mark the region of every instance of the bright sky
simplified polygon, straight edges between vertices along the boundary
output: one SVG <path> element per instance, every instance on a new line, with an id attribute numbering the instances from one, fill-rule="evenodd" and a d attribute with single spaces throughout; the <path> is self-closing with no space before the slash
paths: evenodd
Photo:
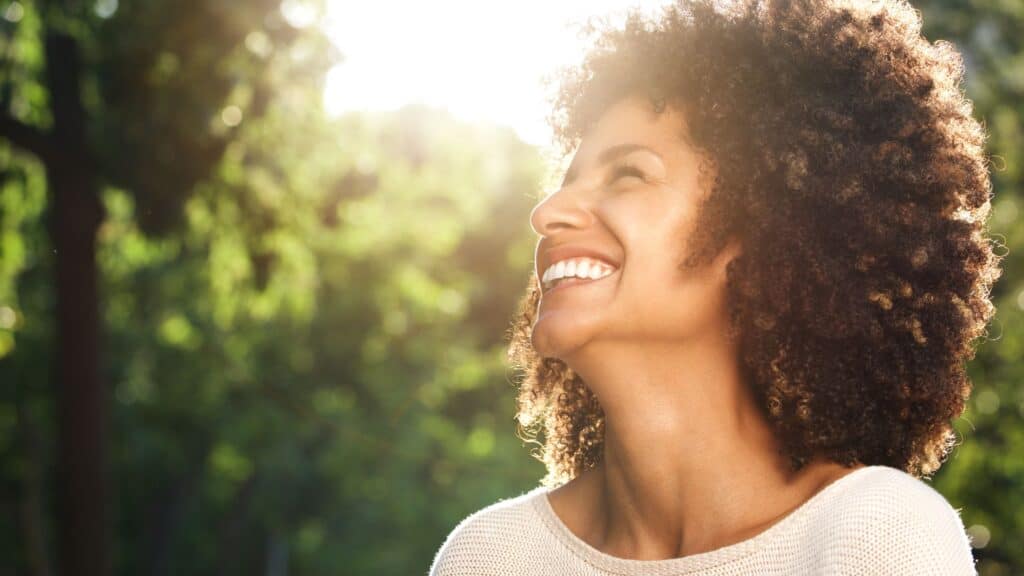
<path id="1" fill-rule="evenodd" d="M 329 72 L 324 97 L 326 109 L 334 115 L 353 110 L 390 110 L 415 102 L 445 108 L 461 119 L 509 125 L 526 141 L 539 146 L 548 146 L 551 136 L 544 119 L 547 112 L 540 76 L 562 64 L 576 62 L 586 49 L 570 25 L 597 13 L 619 18 L 626 7 L 639 4 L 646 10 L 655 10 L 667 0 L 547 0 L 521 0 L 514 2 L 490 0 L 377 1 L 329 0 L 323 26 L 346 59 Z M 289 20 L 305 18 L 298 0 L 285 0 L 281 9 Z"/>

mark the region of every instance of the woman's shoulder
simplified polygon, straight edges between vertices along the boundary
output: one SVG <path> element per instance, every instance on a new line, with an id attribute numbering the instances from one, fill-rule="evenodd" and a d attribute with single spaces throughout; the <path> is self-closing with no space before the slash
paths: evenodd
<path id="1" fill-rule="evenodd" d="M 814 522 L 813 531 L 829 537 L 824 541 L 835 544 L 833 549 L 848 562 L 860 563 L 874 573 L 926 573 L 960 575 L 976 574 L 970 543 L 959 513 L 939 491 L 926 481 L 893 467 L 874 465 L 855 476 L 846 490 L 840 491 L 824 512 Z"/>
<path id="2" fill-rule="evenodd" d="M 429 572 L 429 576 L 452 576 L 468 574 L 480 575 L 489 574 L 509 574 L 507 561 L 521 556 L 515 552 L 521 549 L 528 550 L 535 545 L 530 539 L 536 538 L 539 519 L 533 507 L 535 499 L 542 496 L 548 489 L 543 486 L 538 486 L 530 490 L 515 496 L 503 498 L 469 514 L 454 527 L 436 553 Z"/>
<path id="3" fill-rule="evenodd" d="M 852 485 L 837 495 L 829 515 L 833 520 L 848 519 L 855 522 L 870 521 L 879 524 L 904 524 L 914 521 L 937 521 L 948 527 L 962 526 L 959 513 L 939 491 L 928 482 L 897 468 L 879 465 L 868 467 L 854 479 Z"/>

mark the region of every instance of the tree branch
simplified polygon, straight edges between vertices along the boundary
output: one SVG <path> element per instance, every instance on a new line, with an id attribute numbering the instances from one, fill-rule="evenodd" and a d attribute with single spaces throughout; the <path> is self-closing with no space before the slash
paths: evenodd
<path id="1" fill-rule="evenodd" d="M 6 139 L 16 146 L 37 156 L 40 160 L 45 161 L 49 158 L 52 148 L 49 135 L 35 128 L 21 122 L 5 114 L 0 114 L 0 138 Z"/>

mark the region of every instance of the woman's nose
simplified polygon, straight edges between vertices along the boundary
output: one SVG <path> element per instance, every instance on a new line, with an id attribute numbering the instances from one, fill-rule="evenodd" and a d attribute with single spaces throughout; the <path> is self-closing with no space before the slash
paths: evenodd
<path id="1" fill-rule="evenodd" d="M 578 194 L 573 194 L 570 188 L 564 188 L 551 194 L 533 208 L 530 218 L 531 226 L 536 234 L 547 237 L 563 228 L 586 228 L 590 223 L 593 215 Z"/>

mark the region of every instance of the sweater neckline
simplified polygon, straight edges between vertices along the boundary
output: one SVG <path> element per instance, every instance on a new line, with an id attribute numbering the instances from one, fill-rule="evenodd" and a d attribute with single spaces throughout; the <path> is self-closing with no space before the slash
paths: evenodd
<path id="1" fill-rule="evenodd" d="M 747 539 L 708 551 L 674 558 L 657 560 L 641 560 L 618 557 L 606 553 L 592 546 L 573 533 L 558 516 L 551 505 L 548 495 L 555 488 L 542 486 L 538 487 L 532 499 L 533 507 L 550 530 L 572 553 L 590 565 L 611 573 L 623 575 L 652 574 L 688 574 L 713 567 L 745 557 L 784 535 L 813 512 L 826 504 L 831 497 L 838 495 L 840 491 L 871 470 L 883 467 L 878 464 L 859 468 L 829 483 L 784 517 L 761 532 Z"/>

